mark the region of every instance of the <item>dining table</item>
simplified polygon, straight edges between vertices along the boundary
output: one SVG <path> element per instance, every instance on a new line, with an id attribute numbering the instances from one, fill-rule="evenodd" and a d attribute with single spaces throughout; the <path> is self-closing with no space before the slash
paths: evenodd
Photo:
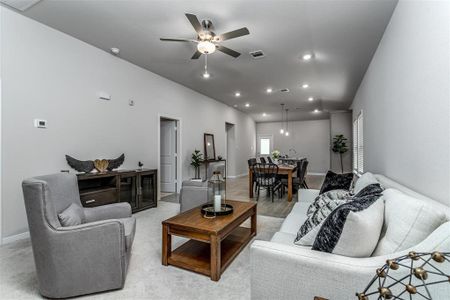
<path id="1" fill-rule="evenodd" d="M 288 199 L 287 197 L 288 203 L 292 201 L 293 188 L 292 179 L 294 175 L 296 175 L 297 165 L 279 164 L 278 167 L 278 175 L 287 175 L 288 179 Z M 253 174 L 252 169 L 250 166 L 248 170 L 249 188 L 249 197 L 253 199 Z"/>

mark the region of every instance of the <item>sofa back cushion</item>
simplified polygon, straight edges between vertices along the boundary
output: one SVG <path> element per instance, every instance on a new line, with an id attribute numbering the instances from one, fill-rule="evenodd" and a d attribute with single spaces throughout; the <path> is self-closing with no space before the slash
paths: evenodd
<path id="1" fill-rule="evenodd" d="M 389 254 L 404 250 L 413 247 L 422 241 L 434 231 L 438 227 L 445 222 L 446 218 L 445 213 L 434 208 L 421 199 L 418 199 L 394 189 L 390 188 L 383 192 L 385 203 L 385 212 L 383 229 L 377 247 L 371 256 L 377 256 Z"/>

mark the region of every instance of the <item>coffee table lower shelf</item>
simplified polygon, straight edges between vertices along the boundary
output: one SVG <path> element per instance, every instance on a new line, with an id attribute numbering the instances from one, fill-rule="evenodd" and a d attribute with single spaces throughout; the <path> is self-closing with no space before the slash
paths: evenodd
<path id="1" fill-rule="evenodd" d="M 211 259 L 210 244 L 194 240 L 190 240 L 173 250 L 173 251 L 168 258 L 168 264 L 199 273 L 209 276 L 211 275 Z M 250 228 L 238 227 L 224 239 L 221 242 L 221 250 L 220 248 L 221 255 L 220 262 L 221 268 L 221 274 L 255 235 Z"/>

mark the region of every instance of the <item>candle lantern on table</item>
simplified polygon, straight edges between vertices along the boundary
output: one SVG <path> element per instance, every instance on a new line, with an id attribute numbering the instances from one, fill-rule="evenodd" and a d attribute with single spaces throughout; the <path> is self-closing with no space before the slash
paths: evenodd
<path id="1" fill-rule="evenodd" d="M 226 215 L 232 213 L 233 209 L 232 205 L 226 204 L 226 182 L 222 175 L 220 171 L 214 171 L 212 176 L 208 182 L 209 198 L 209 203 L 202 207 L 202 212 L 205 217 L 213 217 L 222 215 Z"/>

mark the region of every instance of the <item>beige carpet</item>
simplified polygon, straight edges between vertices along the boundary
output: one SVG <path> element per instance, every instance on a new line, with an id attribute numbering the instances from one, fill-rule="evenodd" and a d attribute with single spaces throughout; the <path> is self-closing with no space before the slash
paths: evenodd
<path id="1" fill-rule="evenodd" d="M 179 204 L 160 201 L 157 208 L 148 210 L 135 214 L 137 218 L 137 229 L 132 251 L 132 257 L 124 289 L 82 297 L 93 299 L 250 299 L 250 278 L 249 251 L 248 246 L 244 249 L 223 274 L 219 282 L 213 282 L 208 277 L 174 267 L 161 265 L 161 221 L 179 213 Z M 35 269 L 29 240 L 24 240 L 0 247 L 0 299 L 32 299 L 41 298 L 38 293 Z M 281 225 L 283 219 L 263 216 L 258 216 L 258 234 L 256 239 L 269 240 Z M 178 238 L 174 240 L 174 248 L 184 241 Z"/>

